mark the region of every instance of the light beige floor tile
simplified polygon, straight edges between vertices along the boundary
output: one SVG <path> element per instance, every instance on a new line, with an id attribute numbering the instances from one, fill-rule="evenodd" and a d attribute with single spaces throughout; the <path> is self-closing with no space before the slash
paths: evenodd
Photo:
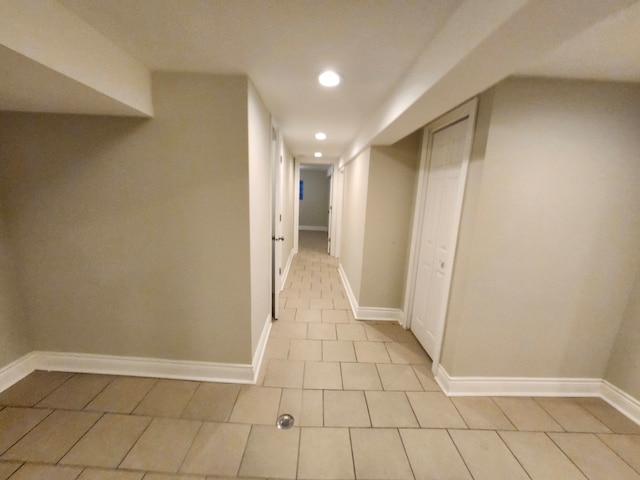
<path id="1" fill-rule="evenodd" d="M 181 417 L 192 419 L 214 421 L 227 421 L 229 418 L 239 393 L 241 386 L 235 384 L 213 383 L 201 383 L 185 408 Z"/>
<path id="2" fill-rule="evenodd" d="M 611 433 L 611 430 L 608 428 L 582 407 L 573 398 L 536 398 L 535 401 L 561 425 L 567 432 L 602 433 Z"/>
<path id="3" fill-rule="evenodd" d="M 296 426 L 300 426 L 299 423 L 302 413 L 303 389 L 283 389 L 282 391 L 280 403 L 278 410 L 278 416 L 285 414 L 288 414 L 294 417 Z"/>
<path id="4" fill-rule="evenodd" d="M 72 374 L 63 372 L 53 372 L 35 371 L 6 390 L 0 393 L 0 405 L 23 406 L 34 406 L 61 385 L 72 376 Z"/>
<path id="5" fill-rule="evenodd" d="M 0 480 L 6 480 L 17 470 L 21 467 L 22 463 L 20 462 L 4 462 L 0 461 Z"/>
<path id="6" fill-rule="evenodd" d="M 383 343 L 361 342 L 355 341 L 354 345 L 356 352 L 357 361 L 364 363 L 390 363 L 390 358 L 386 349 Z"/>
<path id="7" fill-rule="evenodd" d="M 295 420 L 297 425 L 303 427 L 307 426 L 311 427 L 318 426 L 323 426 L 324 422 L 323 392 L 320 390 L 302 390 L 302 404 L 300 418 Z"/>
<path id="8" fill-rule="evenodd" d="M 586 478 L 580 471 L 546 434 L 541 432 L 500 432 L 501 437 L 533 480 L 561 479 L 566 480 L 586 480 Z"/>
<path id="9" fill-rule="evenodd" d="M 378 364 L 377 367 L 384 390 L 393 391 L 423 391 L 422 386 L 415 373 L 411 365 L 389 364 Z"/>
<path id="10" fill-rule="evenodd" d="M 233 478 L 235 479 L 237 477 L 227 477 L 211 476 L 207 477 L 198 475 L 182 474 L 175 474 L 153 473 L 147 473 L 142 480 L 225 480 Z M 249 478 L 246 478 L 242 480 L 253 480 Z"/>
<path id="11" fill-rule="evenodd" d="M 310 299 L 310 309 L 334 309 L 334 299 L 321 298 L 319 299 Z M 319 286 L 326 287 L 319 289 L 321 291 L 330 291 L 330 286 L 326 284 L 313 284 L 313 288 L 317 288 Z"/>
<path id="12" fill-rule="evenodd" d="M 356 362 L 355 352 L 352 341 L 322 341 L 322 360 L 325 362 Z"/>
<path id="13" fill-rule="evenodd" d="M 263 384 L 266 387 L 297 388 L 302 388 L 305 365 L 305 362 L 297 360 L 279 360 L 273 359 L 268 363 Z M 318 342 L 318 350 L 320 345 Z"/>
<path id="14" fill-rule="evenodd" d="M 551 438 L 590 480 L 640 480 L 640 475 L 610 449 L 595 435 L 586 433 L 549 433 Z"/>
<path id="15" fill-rule="evenodd" d="M 152 419 L 147 417 L 113 414 L 105 414 L 73 447 L 59 462 L 66 464 L 83 465 L 110 468 L 116 468 L 147 427 Z"/>
<path id="16" fill-rule="evenodd" d="M 473 480 L 468 470 L 449 435 L 446 430 L 402 429 L 400 433 L 409 461 L 416 479 L 427 480 Z"/>
<path id="17" fill-rule="evenodd" d="M 322 311 L 322 322 L 324 323 L 341 324 L 348 323 L 348 318 L 347 314 L 345 310 L 330 310 L 326 309 Z M 332 296 L 336 293 L 332 292 Z M 336 297 L 331 296 L 335 299 Z M 327 293 L 326 291 L 322 293 Z"/>
<path id="18" fill-rule="evenodd" d="M 2 458 L 8 460 L 18 460 L 49 463 L 57 463 L 63 456 L 96 422 L 100 418 L 100 414 L 96 413 L 68 411 L 59 410 L 54 412 L 45 419 L 5 453 Z"/>
<path id="19" fill-rule="evenodd" d="M 483 429 L 500 430 L 516 430 L 513 425 L 490 397 L 451 397 L 452 401 L 470 429 L 483 430 Z"/>
<path id="20" fill-rule="evenodd" d="M 345 298 L 335 298 L 334 300 L 333 298 L 334 307 L 332 308 L 342 310 L 347 310 L 351 308 L 351 306 L 349 300 Z"/>
<path id="21" fill-rule="evenodd" d="M 120 468 L 139 470 L 148 470 L 162 472 L 177 472 L 201 425 L 201 422 L 192 420 L 161 418 L 155 418 L 121 463 Z"/>
<path id="22" fill-rule="evenodd" d="M 352 429 L 351 434 L 353 454 L 357 478 L 371 479 L 398 480 L 410 479 L 414 478 L 398 432 L 394 429 Z"/>
<path id="23" fill-rule="evenodd" d="M 105 375 L 76 374 L 37 404 L 40 407 L 44 407 L 64 409 L 82 409 L 112 381 L 114 377 Z"/>
<path id="24" fill-rule="evenodd" d="M 236 423 L 243 423 L 269 425 L 275 425 L 281 396 L 281 388 L 274 388 L 251 386 L 243 386 L 240 391 L 236 404 L 231 414 L 230 421 Z"/>
<path id="25" fill-rule="evenodd" d="M 8 449 L 48 416 L 52 410 L 18 407 L 8 407 L 0 411 L 0 455 Z"/>
<path id="26" fill-rule="evenodd" d="M 364 392 L 360 391 L 324 391 L 324 425 L 331 427 L 367 427 L 371 426 L 370 419 L 366 402 Z"/>
<path id="27" fill-rule="evenodd" d="M 315 323 L 319 323 L 322 321 L 321 310 L 319 309 L 298 309 L 295 318 L 295 322 Z M 320 299 L 316 299 L 313 301 L 317 301 Z"/>
<path id="28" fill-rule="evenodd" d="M 364 327 L 367 337 L 368 341 L 377 342 L 396 342 L 395 330 L 392 325 L 376 324 L 365 324 Z"/>
<path id="29" fill-rule="evenodd" d="M 374 427 L 389 427 L 393 428 L 408 427 L 417 427 L 419 426 L 410 404 L 404 392 L 376 391 L 367 391 L 365 394 L 372 425 Z"/>
<path id="30" fill-rule="evenodd" d="M 199 382 L 173 380 L 163 379 L 159 379 L 134 410 L 134 414 L 140 415 L 174 417 L 179 417 L 186 407 L 199 385 Z"/>
<path id="31" fill-rule="evenodd" d="M 74 480 L 78 478 L 82 471 L 82 469 L 77 467 L 70 467 L 50 465 L 29 464 L 25 464 L 15 473 L 11 476 L 11 480 Z"/>
<path id="32" fill-rule="evenodd" d="M 142 480 L 144 473 L 142 472 L 130 472 L 113 470 L 87 469 L 86 468 L 78 478 L 78 480 Z"/>
<path id="33" fill-rule="evenodd" d="M 277 320 L 285 322 L 294 322 L 295 320 L 296 313 L 296 309 L 280 308 L 278 314 Z"/>
<path id="34" fill-rule="evenodd" d="M 87 405 L 86 410 L 116 413 L 131 413 L 136 407 L 157 381 L 157 379 L 136 377 L 117 377 L 98 395 Z"/>
<path id="35" fill-rule="evenodd" d="M 332 324 L 308 324 L 308 338 L 315 340 L 336 340 L 336 325 Z"/>
<path id="36" fill-rule="evenodd" d="M 291 340 L 289 354 L 289 360 L 316 361 L 322 361 L 322 342 L 319 340 L 308 340 L 294 339 L 296 340 Z"/>
<path id="37" fill-rule="evenodd" d="M 354 469 L 351 451 L 350 435 L 348 428 L 301 428 L 299 459 L 297 478 L 304 479 L 314 479 L 341 480 L 354 478 Z"/>
<path id="38" fill-rule="evenodd" d="M 427 391 L 436 391 L 441 392 L 442 390 L 436 382 L 431 371 L 431 365 L 421 364 L 423 365 L 411 365 L 424 390 Z"/>
<path id="39" fill-rule="evenodd" d="M 295 427 L 288 430 L 279 430 L 273 426 L 252 426 L 245 452 L 240 468 L 240 476 L 253 476 L 292 479 L 296 477 L 300 431 Z"/>
<path id="40" fill-rule="evenodd" d="M 346 390 L 382 390 L 382 386 L 376 365 L 372 363 L 342 363 L 341 365 L 343 382 L 343 388 Z"/>
<path id="41" fill-rule="evenodd" d="M 313 287 L 313 282 L 310 287 L 310 290 L 306 290 L 300 291 L 299 298 L 310 299 L 321 299 L 321 291 L 315 290 Z M 310 307 L 310 302 L 309 304 L 309 309 Z"/>
<path id="42" fill-rule="evenodd" d="M 333 299 L 333 300 L 346 298 L 343 292 L 341 287 L 340 286 L 337 290 L 325 291 L 322 292 L 322 298 Z M 345 317 L 341 316 L 337 316 L 333 318 L 343 319 Z M 340 285 L 332 281 L 332 285 L 336 285 L 337 287 Z M 344 312 L 344 310 L 340 311 Z"/>
<path id="43" fill-rule="evenodd" d="M 246 425 L 219 423 L 205 423 L 198 433 L 179 471 L 186 473 L 233 476 L 237 475 L 251 427 Z"/>
<path id="44" fill-rule="evenodd" d="M 527 397 L 493 397 L 494 401 L 519 431 L 531 431 L 560 432 L 564 431 L 560 425 L 531 398 Z"/>
<path id="45" fill-rule="evenodd" d="M 281 359 L 285 360 L 288 359 L 289 349 L 290 344 L 291 340 L 283 338 L 275 338 L 270 336 L 267 346 L 265 350 L 264 359 L 265 361 L 271 359 Z"/>
<path id="46" fill-rule="evenodd" d="M 295 426 L 323 426 L 323 413 L 322 390 L 283 389 L 278 415 L 287 414 L 292 415 L 295 420 Z"/>
<path id="47" fill-rule="evenodd" d="M 615 433 L 626 434 L 640 434 L 640 426 L 631 420 L 600 398 L 581 398 L 577 400 L 581 406 L 587 410 Z"/>
<path id="48" fill-rule="evenodd" d="M 322 278 L 328 278 L 326 277 L 316 277 L 312 276 L 312 290 L 317 291 L 331 291 L 331 284 L 322 283 Z M 321 308 L 326 308 L 330 309 L 334 307 L 332 302 L 330 306 L 324 307 L 318 307 Z M 313 306 L 313 301 L 311 304 L 311 308 L 319 308 Z"/>
<path id="49" fill-rule="evenodd" d="M 367 340 L 366 334 L 362 325 L 344 324 L 336 324 L 337 336 L 338 340 L 365 341 Z"/>
<path id="50" fill-rule="evenodd" d="M 529 480 L 528 476 L 516 459 L 496 432 L 490 431 L 464 430 L 450 430 L 450 434 L 460 453 L 475 480 Z"/>
<path id="51" fill-rule="evenodd" d="M 278 320 L 272 324 L 270 336 L 274 338 L 297 339 L 303 339 L 307 338 L 307 324 L 302 322 L 289 322 Z"/>
<path id="52" fill-rule="evenodd" d="M 310 298 L 288 298 L 286 301 L 286 308 L 291 309 L 304 310 L 308 310 L 310 307 Z M 300 287 L 300 290 L 309 290 L 311 287 L 311 283 L 301 282 L 296 286 Z"/>
<path id="53" fill-rule="evenodd" d="M 456 409 L 451 400 L 442 393 L 434 392 L 406 392 L 408 398 L 421 427 L 426 428 L 467 428 L 466 424 Z"/>
<path id="54" fill-rule="evenodd" d="M 640 474 L 640 435 L 601 434 L 599 437 L 605 444 Z"/>
<path id="55" fill-rule="evenodd" d="M 415 343 L 385 343 L 392 363 L 403 364 L 431 364 L 431 360 L 419 344 Z"/>
<path id="56" fill-rule="evenodd" d="M 342 389 L 342 382 L 340 364 L 336 362 L 305 362 L 304 373 L 304 389 L 320 389 L 324 390 L 331 389 L 338 390 Z"/>

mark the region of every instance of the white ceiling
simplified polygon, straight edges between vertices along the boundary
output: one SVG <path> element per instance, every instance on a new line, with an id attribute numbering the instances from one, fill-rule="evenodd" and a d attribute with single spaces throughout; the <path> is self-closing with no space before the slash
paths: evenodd
<path id="1" fill-rule="evenodd" d="M 460 50 L 466 41 L 506 9 L 549 9 L 549 15 L 558 17 L 562 8 L 568 23 L 572 8 L 582 8 L 581 0 L 486 0 L 479 6 L 472 0 L 281 0 L 57 0 L 62 6 L 151 70 L 202 72 L 221 74 L 248 74 L 277 122 L 292 153 L 303 157 L 319 150 L 328 158 L 342 156 L 358 135 L 368 138 L 367 123 L 378 114 L 387 124 L 399 112 L 382 109 L 400 87 L 417 99 L 416 75 L 425 84 L 429 83 L 429 64 L 424 58 L 434 58 L 445 65 L 449 53 L 424 57 L 424 53 L 442 46 L 443 37 L 447 39 L 450 52 Z M 607 0 L 611 7 L 603 7 L 604 0 L 596 0 L 589 8 L 602 8 L 603 19 L 570 39 L 559 37 L 553 48 L 530 65 L 507 73 L 640 82 L 640 0 Z M 107 98 L 83 85 L 73 90 L 73 81 L 37 65 L 0 45 L 0 109 L 118 114 L 127 114 L 126 107 L 110 105 Z M 344 77 L 342 86 L 331 90 L 319 86 L 315 78 L 324 68 L 334 68 Z M 451 25 L 461 25 L 464 12 L 470 29 L 453 31 Z M 312 136 L 318 130 L 328 134 L 327 141 L 319 142 Z M 494 40 L 499 41 L 504 30 L 496 20 Z M 480 49 L 470 44 L 467 58 Z M 478 7 L 486 10 L 484 19 L 477 15 Z M 549 26 L 535 24 L 529 28 L 545 29 Z M 451 27 L 446 35 L 441 35 L 447 25 Z"/>
<path id="2" fill-rule="evenodd" d="M 275 1 L 235 0 L 61 0 L 62 4 L 76 13 L 102 33 L 153 70 L 186 71 L 249 75 L 270 111 L 278 122 L 289 147 L 297 155 L 313 154 L 318 149 L 326 156 L 339 156 L 367 117 L 386 97 L 428 42 L 459 5 L 462 0 L 281 0 Z M 332 90 L 318 86 L 316 77 L 324 68 L 333 68 L 344 77 L 342 87 Z M 324 131 L 329 138 L 321 144 L 312 135 L 317 131 Z"/>

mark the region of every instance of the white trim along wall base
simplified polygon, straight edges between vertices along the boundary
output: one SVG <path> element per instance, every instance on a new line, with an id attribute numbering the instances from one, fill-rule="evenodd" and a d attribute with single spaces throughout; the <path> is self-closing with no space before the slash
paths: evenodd
<path id="1" fill-rule="evenodd" d="M 294 257 L 297 252 L 293 249 L 291 249 L 287 262 L 281 276 L 281 283 L 280 288 L 281 292 L 284 289 L 293 260 Z"/>
<path id="2" fill-rule="evenodd" d="M 339 266 L 339 273 L 347 295 L 353 315 L 358 320 L 386 321 L 395 322 L 402 324 L 404 323 L 404 316 L 402 310 L 398 309 L 373 307 L 362 307 L 358 305 L 358 302 L 352 289 L 347 276 L 341 264 Z"/>
<path id="3" fill-rule="evenodd" d="M 0 393 L 36 370 L 119 375 L 213 382 L 244 384 L 255 384 L 261 367 L 272 323 L 270 315 L 262 333 L 252 364 L 230 364 L 150 358 L 76 353 L 34 351 L 0 369 Z"/>
<path id="4" fill-rule="evenodd" d="M 597 397 L 602 399 L 640 426 L 640 402 L 623 391 L 603 379 L 595 378 L 547 378 L 525 377 L 451 377 L 440 364 L 435 375 L 436 382 L 447 396 L 515 396 L 538 397 Z"/>

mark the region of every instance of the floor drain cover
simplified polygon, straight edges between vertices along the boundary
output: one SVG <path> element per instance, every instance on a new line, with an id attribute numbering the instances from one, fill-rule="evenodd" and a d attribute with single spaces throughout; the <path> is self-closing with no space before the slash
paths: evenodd
<path id="1" fill-rule="evenodd" d="M 294 424 L 294 418 L 292 415 L 288 414 L 283 414 L 278 417 L 276 424 L 279 429 L 284 430 L 291 428 Z"/>

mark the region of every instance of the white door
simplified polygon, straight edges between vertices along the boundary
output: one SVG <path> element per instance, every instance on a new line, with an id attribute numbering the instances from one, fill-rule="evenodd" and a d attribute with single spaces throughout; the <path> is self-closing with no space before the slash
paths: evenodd
<path id="1" fill-rule="evenodd" d="M 418 238 L 418 254 L 411 312 L 411 330 L 430 356 L 436 362 L 438 361 L 443 333 L 460 214 L 461 194 L 463 190 L 466 170 L 465 158 L 468 153 L 470 117 L 466 117 L 436 130 L 425 129 L 429 144 L 426 162 L 428 166 L 422 225 Z"/>

